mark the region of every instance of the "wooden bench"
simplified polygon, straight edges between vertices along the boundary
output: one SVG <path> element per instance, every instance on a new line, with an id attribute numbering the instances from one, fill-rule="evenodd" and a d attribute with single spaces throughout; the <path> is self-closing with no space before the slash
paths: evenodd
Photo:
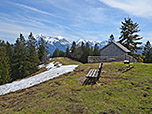
<path id="1" fill-rule="evenodd" d="M 102 67 L 103 63 L 101 62 L 99 66 L 99 69 L 90 69 L 86 76 L 86 80 L 84 81 L 83 85 L 92 84 L 92 85 L 96 83 L 96 81 L 98 81 L 99 80 Z"/>

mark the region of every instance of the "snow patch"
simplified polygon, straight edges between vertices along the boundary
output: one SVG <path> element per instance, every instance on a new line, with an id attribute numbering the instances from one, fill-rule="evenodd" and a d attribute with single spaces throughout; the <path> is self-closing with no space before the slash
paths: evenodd
<path id="1" fill-rule="evenodd" d="M 55 63 L 56 62 L 51 62 L 53 63 L 48 63 L 50 64 L 46 65 L 46 69 L 49 70 L 53 68 L 55 69 L 56 68 Z"/>
<path id="2" fill-rule="evenodd" d="M 41 83 L 59 76 L 65 73 L 71 72 L 77 67 L 79 66 L 77 65 L 66 65 L 62 66 L 61 64 L 57 64 L 61 67 L 58 67 L 54 66 L 54 62 L 51 63 L 47 65 L 48 71 L 43 72 L 37 75 L 24 79 L 18 81 L 14 81 L 14 82 L 3 85 L 0 86 L 0 95 L 3 95 L 11 92 L 15 92 L 15 91 L 23 89 L 28 88 Z"/>
<path id="3" fill-rule="evenodd" d="M 45 65 L 43 64 L 38 66 L 39 69 L 45 67 Z"/>

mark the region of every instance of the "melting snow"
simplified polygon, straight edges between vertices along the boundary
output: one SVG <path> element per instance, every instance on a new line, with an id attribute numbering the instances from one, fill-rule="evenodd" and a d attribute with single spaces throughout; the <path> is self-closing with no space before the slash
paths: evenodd
<path id="1" fill-rule="evenodd" d="M 44 72 L 43 72 L 37 75 L 24 79 L 18 81 L 14 81 L 14 82 L 3 85 L 0 86 L 0 95 L 3 95 L 8 93 L 17 91 L 18 90 L 28 88 L 30 87 L 41 83 L 54 78 L 59 76 L 65 73 L 71 72 L 72 71 L 77 67 L 79 66 L 77 65 L 66 65 L 62 66 L 61 64 L 58 64 L 58 66 L 54 66 L 55 63 L 53 62 L 49 64 L 45 67 L 49 70 Z"/>
<path id="2" fill-rule="evenodd" d="M 43 64 L 38 66 L 39 69 L 45 67 L 45 65 Z"/>

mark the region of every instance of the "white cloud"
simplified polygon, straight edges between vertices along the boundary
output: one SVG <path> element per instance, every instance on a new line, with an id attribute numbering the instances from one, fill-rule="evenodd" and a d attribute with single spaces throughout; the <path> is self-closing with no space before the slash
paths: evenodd
<path id="1" fill-rule="evenodd" d="M 81 25 L 81 27 L 88 24 L 88 22 L 93 23 L 99 23 L 97 24 L 105 23 L 106 20 L 106 23 L 108 19 L 106 15 L 105 16 L 105 11 L 106 9 L 101 7 L 97 7 L 91 4 L 94 1 L 90 0 L 81 1 L 75 0 L 48 0 L 48 3 L 61 10 L 64 11 L 66 19 L 71 21 L 72 19 L 73 23 L 75 23 Z M 94 3 L 96 3 L 95 1 Z"/>
<path id="2" fill-rule="evenodd" d="M 12 16 L 7 14 L 1 13 L 0 14 L 1 15 L 0 22 L 0 26 L 1 24 L 0 31 L 0 38 L 9 38 L 16 39 L 19 34 L 21 33 L 26 37 L 28 36 L 30 32 L 33 32 L 35 34 L 44 33 L 42 34 L 49 35 L 62 35 L 60 36 L 66 35 L 65 29 L 66 30 L 70 31 L 74 30 L 70 28 L 70 27 L 62 25 L 48 19 L 41 18 L 29 17 L 25 17 L 18 15 L 17 14 Z M 49 23 L 50 24 L 45 24 L 45 23 Z M 7 36 L 11 35 L 10 36 L 10 37 Z M 54 26 L 56 27 L 53 27 Z"/>
<path id="3" fill-rule="evenodd" d="M 16 5 L 17 6 L 21 6 L 19 7 L 25 8 L 29 10 L 35 11 L 35 12 L 47 15 L 59 18 L 62 18 L 63 20 L 63 17 L 55 15 L 49 12 L 43 11 L 33 7 L 21 4 L 17 3 L 9 2 L 12 4 Z"/>
<path id="4" fill-rule="evenodd" d="M 50 4 L 59 9 L 62 10 L 69 12 L 73 12 L 73 10 L 67 9 L 69 8 L 67 7 L 72 5 L 72 3 L 69 3 L 72 1 L 61 0 L 63 1 L 53 0 L 49 0 L 45 1 L 49 4 Z M 66 6 L 65 8 L 63 4 L 66 4 Z"/>
<path id="5" fill-rule="evenodd" d="M 99 0 L 102 2 L 112 7 L 121 9 L 122 10 L 123 10 L 128 13 L 136 16 L 145 17 L 147 18 L 152 17 L 152 6 L 151 8 L 152 1 L 150 0 Z"/>
<path id="6" fill-rule="evenodd" d="M 152 42 L 152 32 L 141 32 L 141 34 L 144 34 L 143 37 L 142 41 L 145 42 L 149 41 Z"/>

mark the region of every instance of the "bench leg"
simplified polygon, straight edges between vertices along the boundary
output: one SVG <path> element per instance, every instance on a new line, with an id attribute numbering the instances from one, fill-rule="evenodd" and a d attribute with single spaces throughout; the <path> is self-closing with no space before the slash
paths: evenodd
<path id="1" fill-rule="evenodd" d="M 95 78 L 86 78 L 86 79 L 83 83 L 82 85 L 91 85 L 89 84 L 93 85 L 96 84 L 96 83 L 99 79 L 99 77 Z"/>
<path id="2" fill-rule="evenodd" d="M 95 78 L 91 78 L 90 81 L 89 85 L 90 84 L 92 85 L 96 84 L 96 79 Z"/>
<path id="3" fill-rule="evenodd" d="M 89 80 L 87 77 L 86 79 L 83 83 L 82 85 L 87 85 L 87 84 Z"/>

